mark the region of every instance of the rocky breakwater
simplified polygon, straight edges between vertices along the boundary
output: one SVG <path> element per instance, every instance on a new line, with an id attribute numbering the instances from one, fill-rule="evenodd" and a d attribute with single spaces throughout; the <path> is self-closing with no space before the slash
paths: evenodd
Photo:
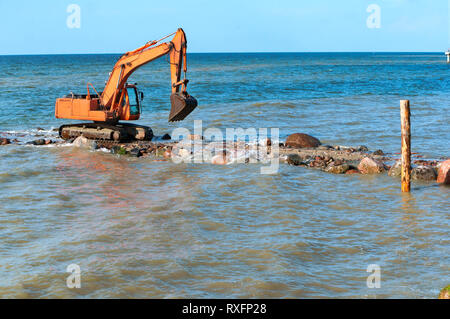
<path id="1" fill-rule="evenodd" d="M 279 143 L 279 156 L 281 161 L 294 166 L 301 166 L 318 169 L 333 174 L 379 174 L 388 172 L 389 176 L 398 177 L 401 173 L 401 163 L 395 159 L 393 155 L 386 154 L 381 150 L 370 151 L 368 147 L 362 145 L 353 147 L 338 145 L 325 145 L 317 138 L 304 133 L 296 133 L 288 136 L 284 143 Z M 180 141 L 171 141 L 167 134 L 154 141 L 124 143 L 112 146 L 109 142 L 97 142 L 96 146 L 110 149 L 115 154 L 142 157 L 152 156 L 164 160 L 171 159 L 177 162 L 187 161 L 194 162 L 200 151 L 201 162 L 222 165 L 234 163 L 249 163 L 262 162 L 275 155 L 271 154 L 272 141 L 267 139 L 250 143 L 240 141 L 234 142 L 217 142 L 205 141 L 202 135 L 190 135 Z M 444 184 L 448 184 L 450 180 L 450 159 L 442 163 L 436 160 L 414 160 L 412 170 L 412 180 L 435 181 Z M 261 152 L 262 148 L 268 152 Z M 218 149 L 222 151 L 213 153 Z M 206 154 L 212 154 L 209 158 Z"/>
<path id="2" fill-rule="evenodd" d="M 224 165 L 234 163 L 254 163 L 261 162 L 270 158 L 267 149 L 270 149 L 271 140 L 267 139 L 253 143 L 248 143 L 240 141 L 228 142 L 230 141 L 206 141 L 201 135 L 190 135 L 179 141 L 171 141 L 160 137 L 152 141 L 144 141 L 128 143 L 115 143 L 99 141 L 96 142 L 96 147 L 109 149 L 114 154 L 131 156 L 136 157 L 149 157 L 155 160 L 166 160 L 170 159 L 177 163 L 185 162 L 194 163 L 209 163 L 219 165 Z"/>
<path id="3" fill-rule="evenodd" d="M 288 164 L 296 166 L 302 166 L 319 169 L 326 172 L 336 174 L 379 174 L 387 172 L 389 176 L 398 177 L 401 175 L 401 161 L 395 161 L 393 156 L 385 154 L 382 150 L 376 150 L 372 152 L 365 146 L 359 146 L 355 147 L 323 145 L 320 140 L 312 136 L 302 133 L 296 133 L 287 137 L 285 142 L 280 149 L 281 158 L 285 160 Z M 424 181 L 436 181 L 440 183 L 448 185 L 450 182 L 450 160 L 442 162 L 435 160 L 414 160 L 411 175 L 413 180 Z M 387 164 L 394 162 L 392 166 Z"/>
<path id="4" fill-rule="evenodd" d="M 18 144 L 20 145 L 29 144 L 37 146 L 52 144 L 65 144 L 70 143 L 74 146 L 91 150 L 101 149 L 120 156 L 143 157 L 151 157 L 154 161 L 171 160 L 175 162 L 208 163 L 219 165 L 223 165 L 235 163 L 266 163 L 278 155 L 280 161 L 295 166 L 302 166 L 321 170 L 328 173 L 337 174 L 379 174 L 387 172 L 391 177 L 399 177 L 401 173 L 401 163 L 394 158 L 393 154 L 386 154 L 381 150 L 370 151 L 367 146 L 359 146 L 325 145 L 316 137 L 303 133 L 295 133 L 288 136 L 285 142 L 278 144 L 278 154 L 272 151 L 274 147 L 273 142 L 268 138 L 256 141 L 218 141 L 206 141 L 202 135 L 189 135 L 179 141 L 173 141 L 168 134 L 155 138 L 151 141 L 139 141 L 119 143 L 110 141 L 93 141 L 82 136 L 74 140 L 64 141 L 43 138 L 26 142 L 21 142 L 16 139 L 0 136 L 0 145 Z M 414 159 L 412 169 L 412 179 L 422 181 L 436 181 L 441 184 L 450 185 L 450 160 L 442 161 L 434 160 Z"/>
<path id="5" fill-rule="evenodd" d="M 383 162 L 386 159 L 383 152 L 370 153 L 366 146 L 361 146 L 353 147 L 334 145 L 323 145 L 320 140 L 312 136 L 302 133 L 296 133 L 288 136 L 285 142 L 280 148 L 280 155 L 289 165 L 302 166 L 319 169 L 329 173 L 338 174 L 371 174 L 384 172 L 387 168 Z"/>

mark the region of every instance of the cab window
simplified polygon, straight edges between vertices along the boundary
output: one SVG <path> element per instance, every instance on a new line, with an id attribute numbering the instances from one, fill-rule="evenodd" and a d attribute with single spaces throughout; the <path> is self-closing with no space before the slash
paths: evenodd
<path id="1" fill-rule="evenodd" d="M 133 88 L 127 88 L 127 92 L 130 106 L 130 115 L 138 115 L 139 113 L 139 104 L 138 99 L 136 94 L 136 90 Z"/>

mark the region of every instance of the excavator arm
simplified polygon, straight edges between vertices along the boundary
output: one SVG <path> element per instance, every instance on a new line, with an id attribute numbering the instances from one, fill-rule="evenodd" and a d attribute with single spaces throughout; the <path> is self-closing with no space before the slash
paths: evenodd
<path id="1" fill-rule="evenodd" d="M 169 117 L 169 121 L 178 121 L 184 119 L 197 105 L 197 101 L 186 92 L 188 80 L 186 78 L 187 67 L 186 62 L 186 53 L 187 43 L 185 34 L 183 30 L 179 28 L 170 42 L 160 43 L 160 42 L 173 34 L 167 36 L 157 41 L 152 41 L 138 49 L 126 53 L 116 62 L 101 96 L 100 101 L 104 108 L 114 112 L 120 113 L 121 104 L 117 103 L 120 96 L 120 92 L 125 88 L 127 81 L 134 71 L 146 64 L 167 54 L 170 56 L 170 65 L 172 88 L 171 101 L 172 105 Z M 181 81 L 181 74 L 183 68 L 185 78 Z"/>

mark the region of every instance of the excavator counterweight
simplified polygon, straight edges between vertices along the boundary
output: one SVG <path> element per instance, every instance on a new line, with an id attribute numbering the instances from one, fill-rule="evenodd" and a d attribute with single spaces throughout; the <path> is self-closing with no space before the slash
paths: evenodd
<path id="1" fill-rule="evenodd" d="M 61 126 L 59 130 L 61 138 L 68 139 L 83 135 L 88 138 L 120 141 L 126 139 L 151 140 L 153 133 L 149 127 L 139 125 L 122 123 L 118 121 L 131 121 L 140 119 L 142 103 L 144 96 L 142 92 L 138 91 L 136 84 L 128 84 L 127 81 L 131 74 L 143 65 L 166 55 L 170 56 L 171 88 L 171 108 L 169 118 L 170 122 L 183 120 L 195 109 L 198 103 L 196 99 L 187 93 L 187 85 L 189 81 L 186 79 L 187 67 L 186 55 L 187 43 L 184 31 L 180 28 L 176 32 L 157 41 L 151 41 L 138 49 L 126 53 L 119 58 L 111 72 L 105 87 L 99 94 L 91 84 L 87 83 L 87 95 L 77 95 L 72 93 L 56 100 L 55 109 L 56 118 L 72 119 L 88 121 L 93 121 L 94 123 L 71 124 Z M 172 41 L 166 42 L 161 41 L 173 35 Z M 91 94 L 89 87 L 96 92 Z M 180 79 L 183 72 L 184 78 Z"/>

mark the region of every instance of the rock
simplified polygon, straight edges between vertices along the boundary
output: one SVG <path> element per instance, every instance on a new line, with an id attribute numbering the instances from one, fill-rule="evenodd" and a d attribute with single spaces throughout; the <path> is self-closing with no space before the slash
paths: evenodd
<path id="1" fill-rule="evenodd" d="M 11 141 L 9 139 L 5 138 L 0 138 L 0 145 L 6 145 L 11 143 Z"/>
<path id="2" fill-rule="evenodd" d="M 328 166 L 328 162 L 331 162 L 332 160 L 330 157 L 316 156 L 313 161 L 312 161 L 307 165 L 310 167 L 322 168 L 324 169 Z"/>
<path id="3" fill-rule="evenodd" d="M 25 143 L 28 144 L 41 146 L 39 145 L 45 145 L 46 143 L 45 144 L 45 139 L 39 139 Z"/>
<path id="4" fill-rule="evenodd" d="M 448 285 L 448 286 L 442 289 L 438 297 L 438 299 L 450 299 L 450 285 Z"/>
<path id="5" fill-rule="evenodd" d="M 360 172 L 356 169 L 350 169 L 346 171 L 345 174 L 360 174 Z"/>
<path id="6" fill-rule="evenodd" d="M 128 145 L 123 147 L 125 148 L 127 154 L 133 149 L 137 147 L 134 145 Z"/>
<path id="7" fill-rule="evenodd" d="M 434 160 L 415 160 L 411 163 L 418 165 L 419 166 L 429 166 L 436 167 L 439 163 L 438 161 Z"/>
<path id="8" fill-rule="evenodd" d="M 148 147 L 146 152 L 150 154 L 155 154 L 157 150 L 157 147 L 155 145 L 152 145 L 148 146 Z"/>
<path id="9" fill-rule="evenodd" d="M 325 156 L 324 155 L 323 160 L 329 164 L 330 163 L 334 161 L 334 159 L 330 156 Z M 323 159 L 320 157 L 316 157 L 316 161 L 317 160 Z"/>
<path id="10" fill-rule="evenodd" d="M 227 163 L 227 157 L 226 152 L 223 152 L 223 154 L 219 154 L 212 157 L 211 162 L 212 164 L 219 165 L 226 165 Z"/>
<path id="11" fill-rule="evenodd" d="M 203 136 L 196 134 L 189 134 L 187 137 L 188 140 L 203 140 L 204 138 Z"/>
<path id="12" fill-rule="evenodd" d="M 272 144 L 271 140 L 269 139 L 271 138 L 265 138 L 267 139 L 262 139 L 258 140 L 258 146 L 266 147 L 267 146 L 271 146 Z"/>
<path id="13" fill-rule="evenodd" d="M 394 177 L 401 176 L 401 161 L 397 161 L 389 170 L 388 175 Z"/>
<path id="14" fill-rule="evenodd" d="M 358 170 L 363 174 L 376 174 L 381 173 L 385 170 L 385 166 L 383 162 L 378 160 L 373 159 L 368 157 L 364 157 L 360 162 L 358 166 Z"/>
<path id="15" fill-rule="evenodd" d="M 322 144 L 321 143 L 318 139 L 312 136 L 306 134 L 300 133 L 296 133 L 289 135 L 286 140 L 285 144 L 287 147 L 300 148 L 304 148 L 317 147 Z"/>
<path id="16" fill-rule="evenodd" d="M 325 150 L 332 149 L 333 147 L 329 145 L 320 145 L 316 148 L 320 150 Z"/>
<path id="17" fill-rule="evenodd" d="M 383 151 L 380 149 L 375 151 L 374 150 L 373 155 L 377 155 L 381 156 L 385 155 Z"/>
<path id="18" fill-rule="evenodd" d="M 419 166 L 414 168 L 413 168 L 411 172 L 411 178 L 414 180 L 421 180 L 432 181 L 436 180 L 436 174 L 433 168 L 429 166 Z"/>
<path id="19" fill-rule="evenodd" d="M 187 149 L 176 146 L 172 149 L 173 156 L 171 157 L 174 157 L 182 159 L 186 159 L 191 156 L 191 151 Z M 158 149 L 156 153 L 157 156 L 163 156 L 164 151 L 162 149 Z"/>
<path id="20" fill-rule="evenodd" d="M 170 140 L 171 138 L 171 136 L 170 135 L 166 133 L 167 134 L 165 134 L 160 138 L 163 140 Z"/>
<path id="21" fill-rule="evenodd" d="M 129 151 L 129 155 L 135 157 L 141 157 L 142 155 L 141 150 L 138 148 L 134 148 Z"/>
<path id="22" fill-rule="evenodd" d="M 343 164 L 337 165 L 331 164 L 333 165 L 326 166 L 328 167 L 324 170 L 327 172 L 337 174 L 343 174 L 347 172 L 350 168 L 351 167 L 347 164 Z"/>
<path id="23" fill-rule="evenodd" d="M 293 165 L 296 166 L 304 164 L 301 157 L 299 155 L 295 154 L 289 154 L 287 158 L 287 162 L 289 165 Z"/>
<path id="24" fill-rule="evenodd" d="M 158 157 L 162 157 L 164 156 L 165 150 L 162 148 L 157 147 L 155 150 L 154 154 L 156 154 L 154 155 Z"/>
<path id="25" fill-rule="evenodd" d="M 189 150 L 182 148 L 178 150 L 178 154 L 177 155 L 181 157 L 187 157 L 191 155 L 191 152 Z"/>
<path id="26" fill-rule="evenodd" d="M 447 185 L 449 185 L 450 183 L 450 159 L 448 159 L 440 164 L 440 166 L 437 179 L 437 183 L 441 183 Z"/>
<path id="27" fill-rule="evenodd" d="M 77 147 L 90 149 L 93 150 L 94 150 L 98 148 L 96 141 L 94 140 L 87 139 L 87 138 L 83 136 L 79 136 L 73 141 L 73 145 Z M 45 139 L 44 142 L 45 144 Z"/>
<path id="28" fill-rule="evenodd" d="M 359 152 L 367 152 L 369 150 L 367 146 L 361 145 L 362 146 L 358 146 L 357 149 Z"/>
<path id="29" fill-rule="evenodd" d="M 167 150 L 163 153 L 163 157 L 167 159 L 168 159 L 172 157 L 172 151 L 169 149 Z"/>

